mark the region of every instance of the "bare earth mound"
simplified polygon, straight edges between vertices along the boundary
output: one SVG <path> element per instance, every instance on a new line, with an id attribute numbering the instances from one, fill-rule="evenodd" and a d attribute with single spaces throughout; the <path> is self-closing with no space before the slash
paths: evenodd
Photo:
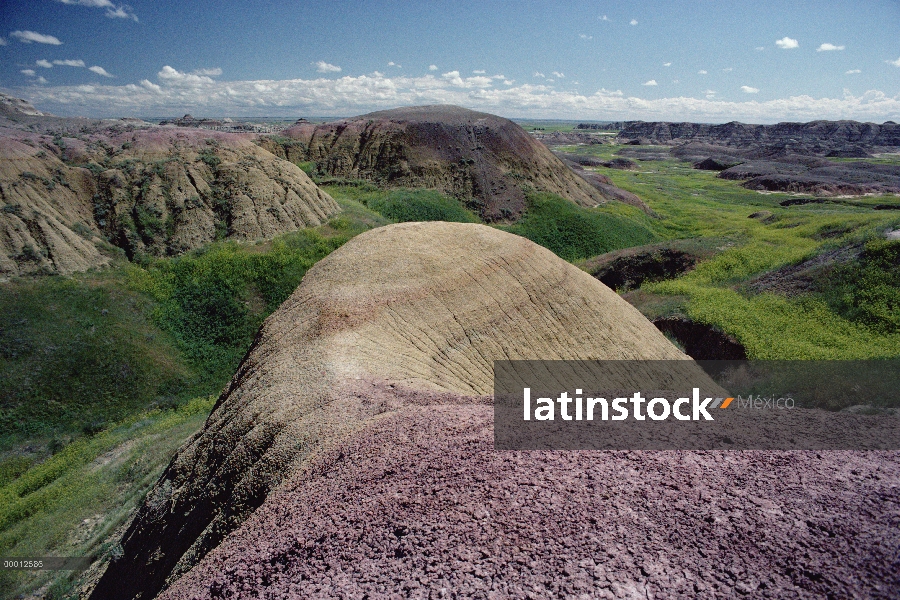
<path id="1" fill-rule="evenodd" d="M 413 223 L 380 228 L 358 236 L 312 268 L 291 298 L 268 321 L 201 432 L 184 446 L 146 500 L 122 541 L 125 556 L 109 565 L 92 598 L 151 598 L 164 588 L 163 598 L 234 598 L 439 596 L 476 597 L 663 597 L 724 597 L 740 593 L 775 597 L 816 595 L 890 597 L 899 590 L 900 455 L 896 452 L 494 452 L 490 391 L 493 360 L 509 358 L 573 359 L 686 359 L 651 323 L 599 281 L 525 239 L 475 224 Z"/>
<path id="2" fill-rule="evenodd" d="M 376 112 L 349 119 L 319 125 L 300 124 L 281 133 L 291 138 L 291 143 L 277 147 L 272 139 L 265 146 L 273 152 L 281 152 L 292 161 L 314 161 L 320 171 L 334 176 L 365 179 L 393 187 L 417 187 L 434 188 L 465 201 L 487 221 L 514 220 L 521 216 L 525 208 L 525 192 L 527 188 L 554 193 L 583 206 L 595 206 L 606 201 L 602 194 L 569 169 L 544 146 L 512 121 L 491 114 L 481 113 L 450 105 L 401 108 Z"/>
<path id="3" fill-rule="evenodd" d="M 894 597 L 900 586 L 900 563 L 895 552 L 900 540 L 896 510 L 900 463 L 874 453 L 829 452 L 820 457 L 811 452 L 494 452 L 490 406 L 412 408 L 378 422 L 341 445 L 322 469 L 277 491 L 247 523 L 162 597 L 167 600 L 227 598 L 362 598 L 366 597 L 581 598 L 864 597 Z"/>
<path id="4" fill-rule="evenodd" d="M 124 558 L 112 564 L 94 592 L 94 598 L 152 597 L 161 587 L 190 568 L 260 506 L 275 486 L 302 471 L 313 453 L 329 446 L 378 415 L 388 414 L 410 404 L 476 404 L 491 392 L 494 359 L 687 359 L 649 321 L 603 284 L 527 239 L 476 224 L 416 223 L 379 228 L 356 237 L 313 267 L 295 293 L 264 323 L 255 343 L 202 431 L 181 450 L 145 502 L 123 540 Z"/>
<path id="5" fill-rule="evenodd" d="M 97 245 L 104 239 L 124 250 L 130 258 L 141 253 L 172 256 L 221 238 L 258 239 L 322 223 L 340 209 L 332 198 L 317 188 L 300 168 L 258 147 L 249 136 L 194 130 L 190 131 L 101 121 L 76 120 L 84 125 L 77 134 L 66 131 L 67 119 L 29 115 L 29 129 L 16 125 L 0 128 L 0 276 L 44 272 L 67 274 L 106 264 L 109 259 L 98 251 Z"/>

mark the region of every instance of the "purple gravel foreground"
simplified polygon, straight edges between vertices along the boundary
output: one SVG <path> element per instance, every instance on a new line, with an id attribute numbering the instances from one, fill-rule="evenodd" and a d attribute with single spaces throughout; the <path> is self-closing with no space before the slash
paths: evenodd
<path id="1" fill-rule="evenodd" d="M 716 598 L 899 597 L 900 588 L 900 452 L 658 451 L 494 452 L 490 406 L 412 407 L 370 425 L 272 495 L 245 524 L 160 597 L 168 600 L 218 598 Z"/>

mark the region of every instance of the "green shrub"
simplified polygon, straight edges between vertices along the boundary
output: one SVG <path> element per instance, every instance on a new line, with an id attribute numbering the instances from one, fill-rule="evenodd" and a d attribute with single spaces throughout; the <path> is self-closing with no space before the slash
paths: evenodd
<path id="1" fill-rule="evenodd" d="M 527 238 L 547 248 L 566 260 L 573 261 L 584 259 L 617 249 L 646 244 L 656 240 L 656 236 L 634 216 L 606 211 L 602 208 L 590 209 L 580 207 L 558 196 L 547 193 L 532 193 L 527 196 L 527 211 L 521 221 L 504 229 Z M 618 211 L 624 213 L 623 207 L 615 207 Z"/>

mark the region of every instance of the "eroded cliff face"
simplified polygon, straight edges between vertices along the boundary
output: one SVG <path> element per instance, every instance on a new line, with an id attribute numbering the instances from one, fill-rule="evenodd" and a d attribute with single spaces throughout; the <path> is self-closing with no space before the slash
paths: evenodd
<path id="1" fill-rule="evenodd" d="M 270 138 L 261 140 L 264 147 L 294 162 L 313 161 L 321 173 L 338 177 L 364 179 L 392 187 L 420 187 L 433 188 L 464 201 L 487 221 L 512 221 L 521 216 L 525 208 L 525 192 L 530 189 L 555 193 L 582 206 L 595 206 L 606 201 L 602 194 L 569 169 L 546 148 L 513 122 L 503 118 L 454 106 L 434 106 L 412 107 L 376 112 L 350 119 L 317 125 L 301 124 L 284 131 L 287 141 Z"/>
<path id="2" fill-rule="evenodd" d="M 262 239 L 300 228 L 320 225 L 340 209 L 332 198 L 318 188 L 298 166 L 277 158 L 252 142 L 252 136 L 152 127 L 96 127 L 80 134 L 51 135 L 14 127 L 0 128 L 0 276 L 44 272 L 65 274 L 105 265 L 110 259 L 97 249 L 107 241 L 132 257 L 144 254 L 157 256 L 175 255 L 221 238 Z"/>
<path id="3" fill-rule="evenodd" d="M 895 151 L 900 147 L 900 125 L 889 121 L 883 124 L 867 123 L 852 121 L 827 121 L 821 120 L 804 123 L 785 122 L 772 125 L 756 125 L 733 122 L 717 125 L 691 123 L 653 122 L 628 122 L 623 130 L 617 136 L 619 140 L 642 140 L 658 144 L 675 144 L 689 142 L 704 142 L 748 150 L 768 147 L 795 154 L 826 156 L 866 156 L 868 152 Z"/>

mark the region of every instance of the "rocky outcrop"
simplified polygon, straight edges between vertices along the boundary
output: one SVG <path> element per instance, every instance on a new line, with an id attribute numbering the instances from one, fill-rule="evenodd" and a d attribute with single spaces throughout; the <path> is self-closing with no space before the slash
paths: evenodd
<path id="1" fill-rule="evenodd" d="M 505 359 L 688 359 L 635 309 L 594 278 L 526 239 L 481 225 L 448 223 L 416 223 L 380 227 L 356 237 L 311 268 L 296 292 L 265 322 L 253 346 L 201 432 L 182 449 L 149 496 L 123 539 L 124 558 L 111 564 L 92 598 L 152 598 L 163 585 L 174 581 L 223 540 L 261 505 L 278 483 L 309 476 L 310 461 L 353 432 L 413 405 L 478 405 L 487 402 L 493 388 L 493 361 Z"/>
<path id="2" fill-rule="evenodd" d="M 299 167 L 276 157 L 255 145 L 250 137 L 218 133 L 128 125 L 116 122 L 98 122 L 83 126 L 80 133 L 43 134 L 12 127 L 0 128 L 0 276 L 44 272 L 64 274 L 104 265 L 110 260 L 97 249 L 105 240 L 123 250 L 130 257 L 146 254 L 158 256 L 178 254 L 220 238 L 261 239 L 304 227 L 320 225 L 340 209 L 332 198 L 319 189 Z"/>
<path id="3" fill-rule="evenodd" d="M 782 153 L 823 156 L 866 156 L 871 152 L 897 151 L 900 146 L 900 125 L 890 122 L 880 124 L 851 121 L 827 121 L 821 120 L 804 123 L 785 122 L 772 125 L 756 125 L 734 122 L 718 125 L 690 123 L 652 122 L 629 122 L 616 138 L 621 142 L 644 139 L 656 144 L 678 145 L 688 142 L 701 142 L 743 149 L 757 149 L 763 147 L 777 148 Z"/>
<path id="4" fill-rule="evenodd" d="M 453 106 L 421 106 L 376 112 L 350 119 L 317 125 L 303 124 L 282 131 L 288 141 L 272 138 L 263 141 L 263 146 L 294 162 L 314 161 L 320 174 L 345 178 L 361 178 L 392 187 L 420 187 L 433 188 L 464 201 L 487 221 L 510 221 L 518 219 L 525 209 L 525 192 L 529 189 L 554 193 L 583 206 L 595 206 L 606 201 L 600 193 L 568 169 L 543 145 L 536 141 L 518 125 L 506 119 Z"/>

